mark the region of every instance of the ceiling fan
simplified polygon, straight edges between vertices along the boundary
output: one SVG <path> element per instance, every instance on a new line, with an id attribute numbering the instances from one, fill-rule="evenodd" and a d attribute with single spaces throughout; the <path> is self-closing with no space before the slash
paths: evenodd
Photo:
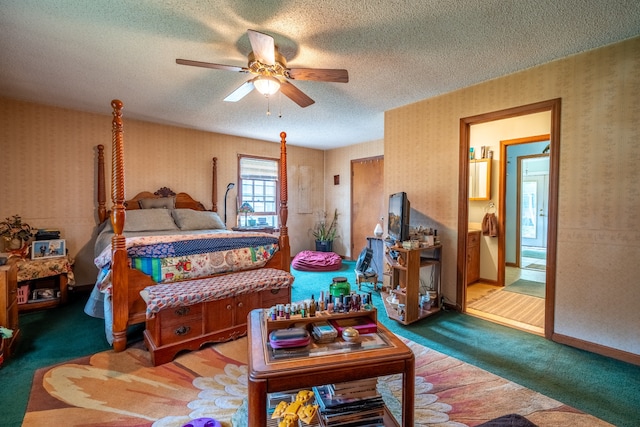
<path id="1" fill-rule="evenodd" d="M 225 98 L 224 101 L 233 102 L 238 101 L 251 92 L 254 88 L 267 97 L 279 91 L 303 108 L 316 102 L 308 96 L 290 82 L 288 80 L 303 80 L 348 83 L 348 70 L 338 69 L 287 68 L 285 57 L 280 53 L 272 36 L 252 30 L 247 30 L 252 50 L 249 54 L 247 67 L 233 66 L 182 59 L 176 59 L 177 64 L 216 69 L 252 74 L 254 77 L 244 83 Z"/>

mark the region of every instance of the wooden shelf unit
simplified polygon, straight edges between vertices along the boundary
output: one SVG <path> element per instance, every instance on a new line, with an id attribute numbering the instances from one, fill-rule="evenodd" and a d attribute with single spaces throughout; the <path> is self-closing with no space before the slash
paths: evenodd
<path id="1" fill-rule="evenodd" d="M 17 289 L 17 268 L 13 260 L 9 259 L 6 265 L 0 266 L 0 326 L 13 330 L 13 337 L 4 340 L 4 357 L 10 357 L 13 352 L 20 333 L 18 322 Z"/>
<path id="2" fill-rule="evenodd" d="M 412 249 L 397 247 L 390 248 L 390 251 L 395 251 L 398 255 L 395 260 L 387 251 L 385 256 L 391 287 L 390 291 L 381 293 L 388 317 L 406 325 L 417 321 L 441 311 L 441 244 L 437 245 Z M 436 276 L 435 284 L 436 298 L 429 310 L 425 310 L 420 307 L 420 269 L 425 267 L 434 268 Z M 405 312 L 404 319 L 400 317 L 396 306 L 387 301 L 387 297 L 394 295 L 398 298 L 399 303 L 405 304 Z"/>

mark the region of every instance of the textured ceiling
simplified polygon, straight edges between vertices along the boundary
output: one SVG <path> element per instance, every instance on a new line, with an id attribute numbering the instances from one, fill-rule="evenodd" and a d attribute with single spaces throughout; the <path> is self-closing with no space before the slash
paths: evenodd
<path id="1" fill-rule="evenodd" d="M 183 0 L 0 0 L 0 96 L 109 115 L 111 98 L 119 98 L 125 103 L 125 117 L 277 142 L 281 130 L 287 131 L 289 144 L 324 149 L 383 139 L 384 111 L 635 36 L 640 35 L 640 2 L 636 0 L 405 0 L 321 1 Z M 317 102 L 303 109 L 285 97 L 273 96 L 269 103 L 255 91 L 236 103 L 223 102 L 224 98 L 248 78 L 247 74 L 177 65 L 175 59 L 180 58 L 246 67 L 250 47 L 246 30 L 252 29 L 273 35 L 290 67 L 347 68 L 350 79 L 349 84 L 296 81 L 295 85 Z"/>

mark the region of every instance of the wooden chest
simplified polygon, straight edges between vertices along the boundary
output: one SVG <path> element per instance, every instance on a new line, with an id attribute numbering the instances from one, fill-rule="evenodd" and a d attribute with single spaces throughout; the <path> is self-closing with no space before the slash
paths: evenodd
<path id="1" fill-rule="evenodd" d="M 144 333 L 145 344 L 150 352 L 152 362 L 155 366 L 169 362 L 181 351 L 199 349 L 203 344 L 228 341 L 247 335 L 247 318 L 250 311 L 259 308 L 268 308 L 280 303 L 291 303 L 291 287 L 286 288 L 270 289 L 192 305 L 178 307 L 162 310 L 153 318 L 146 321 L 146 329 Z"/>

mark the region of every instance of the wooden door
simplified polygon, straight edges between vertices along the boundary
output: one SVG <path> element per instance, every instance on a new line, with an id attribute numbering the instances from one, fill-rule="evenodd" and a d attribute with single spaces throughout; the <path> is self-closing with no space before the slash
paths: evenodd
<path id="1" fill-rule="evenodd" d="M 356 259 L 360 253 L 367 245 L 367 236 L 373 236 L 374 229 L 380 218 L 384 216 L 383 228 L 386 232 L 386 200 L 384 196 L 384 160 L 383 156 L 352 160 L 351 165 L 351 187 L 351 259 Z"/>

